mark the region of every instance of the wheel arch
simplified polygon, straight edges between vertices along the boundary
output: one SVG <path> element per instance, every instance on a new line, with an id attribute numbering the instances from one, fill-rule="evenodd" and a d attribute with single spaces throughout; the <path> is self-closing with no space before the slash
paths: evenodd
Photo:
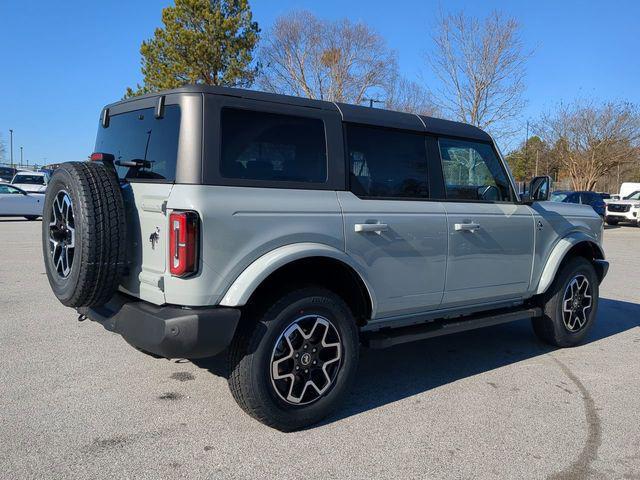
<path id="1" fill-rule="evenodd" d="M 601 281 L 606 273 L 606 268 L 602 267 L 598 261 L 604 260 L 605 256 L 602 247 L 591 237 L 581 232 L 575 232 L 559 240 L 553 249 L 547 260 L 538 283 L 538 287 L 535 293 L 540 294 L 544 293 L 549 288 L 561 266 L 569 259 L 578 256 L 586 258 L 593 263 L 600 281 Z"/>
<path id="2" fill-rule="evenodd" d="M 369 319 L 375 316 L 377 305 L 373 291 L 364 274 L 350 257 L 336 248 L 321 244 L 311 243 L 298 243 L 280 247 L 265 254 L 250 264 L 235 280 L 227 290 L 220 302 L 220 306 L 241 307 L 250 303 L 267 290 L 292 282 L 296 277 L 299 284 L 317 283 L 339 294 L 350 305 L 359 324 L 364 324 Z"/>

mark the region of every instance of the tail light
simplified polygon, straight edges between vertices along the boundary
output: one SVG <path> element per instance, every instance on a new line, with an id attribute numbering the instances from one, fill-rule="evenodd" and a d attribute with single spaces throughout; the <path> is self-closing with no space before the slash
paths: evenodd
<path id="1" fill-rule="evenodd" d="M 89 157 L 91 161 L 112 162 L 116 159 L 115 158 L 114 155 L 106 153 L 94 152 Z"/>
<path id="2" fill-rule="evenodd" d="M 169 243 L 170 259 L 170 272 L 173 276 L 184 277 L 191 275 L 197 271 L 198 258 L 199 218 L 197 212 L 187 211 L 178 211 L 170 214 Z"/>

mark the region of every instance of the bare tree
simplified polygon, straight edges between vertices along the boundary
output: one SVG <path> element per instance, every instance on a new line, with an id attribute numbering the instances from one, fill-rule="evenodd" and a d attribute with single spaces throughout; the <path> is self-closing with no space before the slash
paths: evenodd
<path id="1" fill-rule="evenodd" d="M 404 77 L 398 76 L 387 88 L 385 94 L 386 99 L 385 104 L 385 108 L 393 110 L 430 116 L 438 116 L 440 113 L 429 91 L 416 82 L 408 80 Z"/>
<path id="2" fill-rule="evenodd" d="M 509 123 L 519 115 L 525 104 L 523 96 L 526 59 L 531 55 L 524 51 L 519 32 L 520 27 L 515 19 L 505 17 L 498 12 L 493 12 L 483 21 L 467 17 L 464 13 L 441 15 L 433 37 L 435 47 L 428 60 L 440 82 L 440 88 L 433 93 L 442 112 L 451 118 L 491 130 L 497 136 L 507 136 L 515 131 Z"/>
<path id="3" fill-rule="evenodd" d="M 560 105 L 555 112 L 543 115 L 538 126 L 539 133 L 547 143 L 554 146 L 553 153 L 557 158 L 562 172 L 569 177 L 573 190 L 592 190 L 600 179 L 617 171 L 619 167 L 628 170 L 640 162 L 640 112 L 637 106 L 626 102 L 609 102 L 600 104 L 593 101 L 578 100 L 570 104 Z"/>
<path id="4" fill-rule="evenodd" d="M 353 23 L 346 19 L 335 21 L 321 20 L 305 10 L 285 15 L 277 19 L 264 41 L 261 51 L 263 74 L 259 83 L 264 90 L 319 99 L 359 104 L 365 96 L 376 95 L 376 91 L 383 93 L 396 78 L 397 66 L 396 53 L 387 46 L 383 38 L 364 23 Z"/>

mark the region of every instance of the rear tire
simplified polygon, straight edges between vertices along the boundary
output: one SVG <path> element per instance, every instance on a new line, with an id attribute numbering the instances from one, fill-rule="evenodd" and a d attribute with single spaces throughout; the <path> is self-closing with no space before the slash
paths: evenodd
<path id="1" fill-rule="evenodd" d="M 543 297 L 544 316 L 532 319 L 533 329 L 537 336 L 546 343 L 559 347 L 571 347 L 581 343 L 594 323 L 597 312 L 599 293 L 599 287 L 598 278 L 592 263 L 583 257 L 574 257 L 566 262 L 557 273 L 555 279 Z"/>
<path id="2" fill-rule="evenodd" d="M 116 292 L 125 263 L 125 215 L 123 201 L 118 181 L 114 173 L 101 163 L 85 162 L 68 162 L 56 169 L 48 185 L 42 219 L 42 241 L 44 261 L 48 279 L 54 294 L 64 305 L 72 307 L 91 307 L 105 304 Z"/>
<path id="3" fill-rule="evenodd" d="M 340 402 L 354 380 L 359 356 L 359 340 L 357 326 L 350 310 L 343 300 L 332 292 L 321 288 L 309 287 L 293 291 L 282 296 L 271 306 L 263 309 L 252 318 L 244 318 L 230 348 L 230 365 L 229 386 L 234 399 L 243 410 L 258 421 L 282 431 L 293 431 L 315 424 L 327 416 Z M 308 341 L 304 335 L 309 335 Z"/>

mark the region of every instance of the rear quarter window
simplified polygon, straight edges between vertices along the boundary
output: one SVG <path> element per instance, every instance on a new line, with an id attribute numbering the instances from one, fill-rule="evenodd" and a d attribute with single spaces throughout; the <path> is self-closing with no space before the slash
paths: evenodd
<path id="1" fill-rule="evenodd" d="M 230 179 L 243 179 L 270 182 L 284 182 L 321 183 L 327 181 L 327 155 L 324 122 L 319 119 L 231 108 L 223 108 L 221 112 L 221 149 L 220 172 L 222 177 Z"/>
<path id="2" fill-rule="evenodd" d="M 119 177 L 133 180 L 162 181 L 175 181 L 181 112 L 178 105 L 169 105 L 165 107 L 163 118 L 155 118 L 153 108 L 142 109 L 111 116 L 108 127 L 99 127 L 95 148 L 95 152 L 114 154 Z M 138 160 L 141 166 L 122 166 L 117 164 Z"/>

